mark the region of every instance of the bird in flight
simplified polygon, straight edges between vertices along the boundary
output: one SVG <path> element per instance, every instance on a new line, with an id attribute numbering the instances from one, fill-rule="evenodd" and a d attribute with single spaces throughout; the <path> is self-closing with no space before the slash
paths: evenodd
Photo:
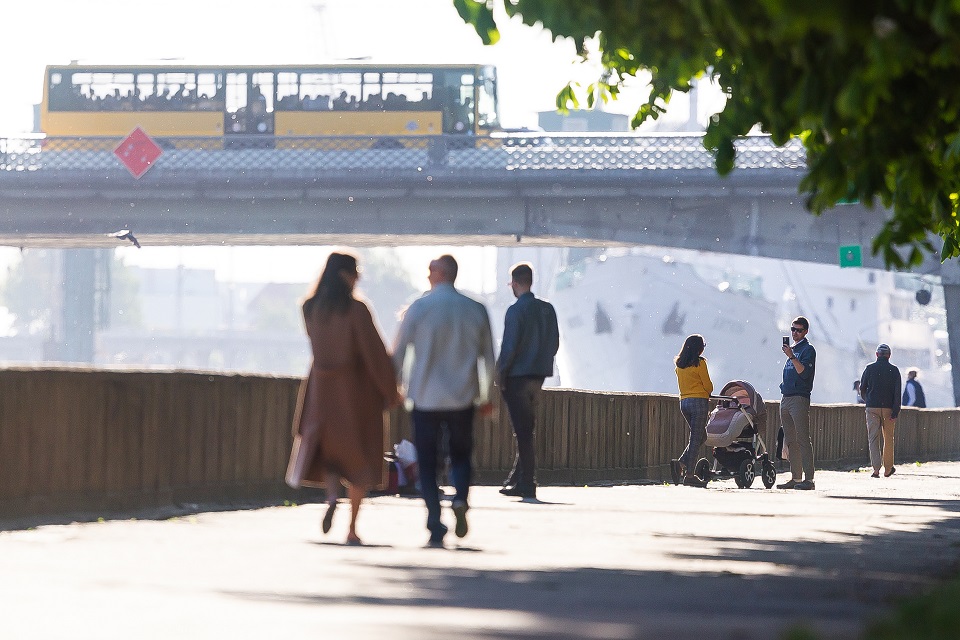
<path id="1" fill-rule="evenodd" d="M 123 229 L 109 235 L 119 240 L 129 240 L 136 248 L 140 248 L 141 246 L 137 239 L 131 231 L 127 229 Z"/>

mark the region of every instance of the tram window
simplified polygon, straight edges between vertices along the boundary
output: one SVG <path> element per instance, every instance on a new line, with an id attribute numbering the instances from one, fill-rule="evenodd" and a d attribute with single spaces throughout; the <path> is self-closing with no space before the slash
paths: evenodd
<path id="1" fill-rule="evenodd" d="M 379 73 L 371 72 L 367 72 L 363 74 L 361 104 L 361 109 L 368 110 L 380 111 L 384 109 L 381 81 Z"/>
<path id="2" fill-rule="evenodd" d="M 478 80 L 477 116 L 478 122 L 478 126 L 482 128 L 494 128 L 499 125 L 499 121 L 497 111 L 497 97 L 495 70 L 491 67 L 484 67 Z"/>
<path id="3" fill-rule="evenodd" d="M 301 108 L 308 111 L 327 110 L 331 109 L 331 102 L 335 95 L 336 74 L 324 73 L 302 73 L 300 77 L 299 98 Z"/>
<path id="4" fill-rule="evenodd" d="M 157 94 L 145 105 L 151 110 L 168 110 L 177 111 L 196 108 L 196 73 L 173 72 L 171 73 L 157 73 Z"/>
<path id="5" fill-rule="evenodd" d="M 280 110 L 300 110 L 302 106 L 300 101 L 299 74 L 292 72 L 281 72 L 277 74 L 277 108 Z"/>
<path id="6" fill-rule="evenodd" d="M 197 74 L 196 101 L 196 106 L 197 110 L 206 111 L 223 111 L 222 86 L 222 80 L 218 74 L 213 72 L 202 72 Z"/>
<path id="7" fill-rule="evenodd" d="M 138 73 L 136 76 L 136 86 L 135 93 L 139 107 L 143 108 L 144 103 L 149 103 L 154 101 L 156 93 L 156 78 L 154 73 Z"/>
<path id="8" fill-rule="evenodd" d="M 425 73 L 383 73 L 382 78 L 382 92 L 384 103 L 384 108 L 389 111 L 398 110 L 427 110 L 431 108 L 433 82 L 433 74 Z"/>
<path id="9" fill-rule="evenodd" d="M 359 108 L 359 104 L 361 97 L 361 73 L 341 73 L 337 74 L 331 74 L 333 77 L 333 83 L 331 87 L 331 94 L 332 98 L 331 107 L 335 110 L 355 110 Z"/>

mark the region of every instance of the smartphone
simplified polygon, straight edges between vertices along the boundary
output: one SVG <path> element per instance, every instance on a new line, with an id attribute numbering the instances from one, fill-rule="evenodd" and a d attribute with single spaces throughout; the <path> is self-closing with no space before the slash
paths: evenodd
<path id="1" fill-rule="evenodd" d="M 790 337 L 788 336 L 783 336 L 782 340 L 783 346 L 789 346 L 790 341 Z"/>

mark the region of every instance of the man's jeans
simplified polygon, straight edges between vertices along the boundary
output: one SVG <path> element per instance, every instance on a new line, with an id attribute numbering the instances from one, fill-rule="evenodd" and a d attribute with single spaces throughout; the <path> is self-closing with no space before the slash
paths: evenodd
<path id="1" fill-rule="evenodd" d="M 505 484 L 523 489 L 532 489 L 536 487 L 535 476 L 535 420 L 536 408 L 542 389 L 544 378 L 527 376 L 511 376 L 505 378 L 502 393 L 509 412 L 517 444 L 517 453 L 513 468 Z"/>
<path id="2" fill-rule="evenodd" d="M 466 504 L 472 475 L 471 460 L 473 444 L 473 420 L 475 407 L 459 410 L 424 411 L 415 409 L 411 412 L 422 494 L 427 508 L 427 527 L 433 536 L 442 537 L 446 530 L 441 521 L 441 508 L 437 477 L 438 455 L 441 437 L 446 434 L 448 438 L 448 451 L 450 459 L 450 475 L 455 488 L 454 502 L 462 501 Z"/>

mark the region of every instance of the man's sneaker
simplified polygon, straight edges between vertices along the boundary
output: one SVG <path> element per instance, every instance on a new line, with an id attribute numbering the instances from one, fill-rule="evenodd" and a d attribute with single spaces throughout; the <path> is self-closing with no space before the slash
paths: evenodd
<path id="1" fill-rule="evenodd" d="M 462 538 L 465 537 L 468 531 L 468 524 L 466 518 L 466 513 L 468 509 L 466 502 L 460 501 L 455 501 L 452 506 L 456 521 L 455 529 L 455 533 L 458 538 Z"/>
<path id="2" fill-rule="evenodd" d="M 813 480 L 803 480 L 796 483 L 793 488 L 796 490 L 815 490 L 815 484 Z"/>
<path id="3" fill-rule="evenodd" d="M 500 493 L 507 496 L 535 499 L 536 497 L 536 487 L 522 487 L 519 486 L 501 490 Z"/>
<path id="4" fill-rule="evenodd" d="M 448 531 L 447 527 L 441 524 L 439 528 L 432 532 L 427 544 L 427 547 L 434 548 L 442 548 L 444 545 L 443 539 Z"/>
<path id="5" fill-rule="evenodd" d="M 778 489 L 793 489 L 799 484 L 798 481 L 791 479 L 784 483 L 776 485 Z"/>

